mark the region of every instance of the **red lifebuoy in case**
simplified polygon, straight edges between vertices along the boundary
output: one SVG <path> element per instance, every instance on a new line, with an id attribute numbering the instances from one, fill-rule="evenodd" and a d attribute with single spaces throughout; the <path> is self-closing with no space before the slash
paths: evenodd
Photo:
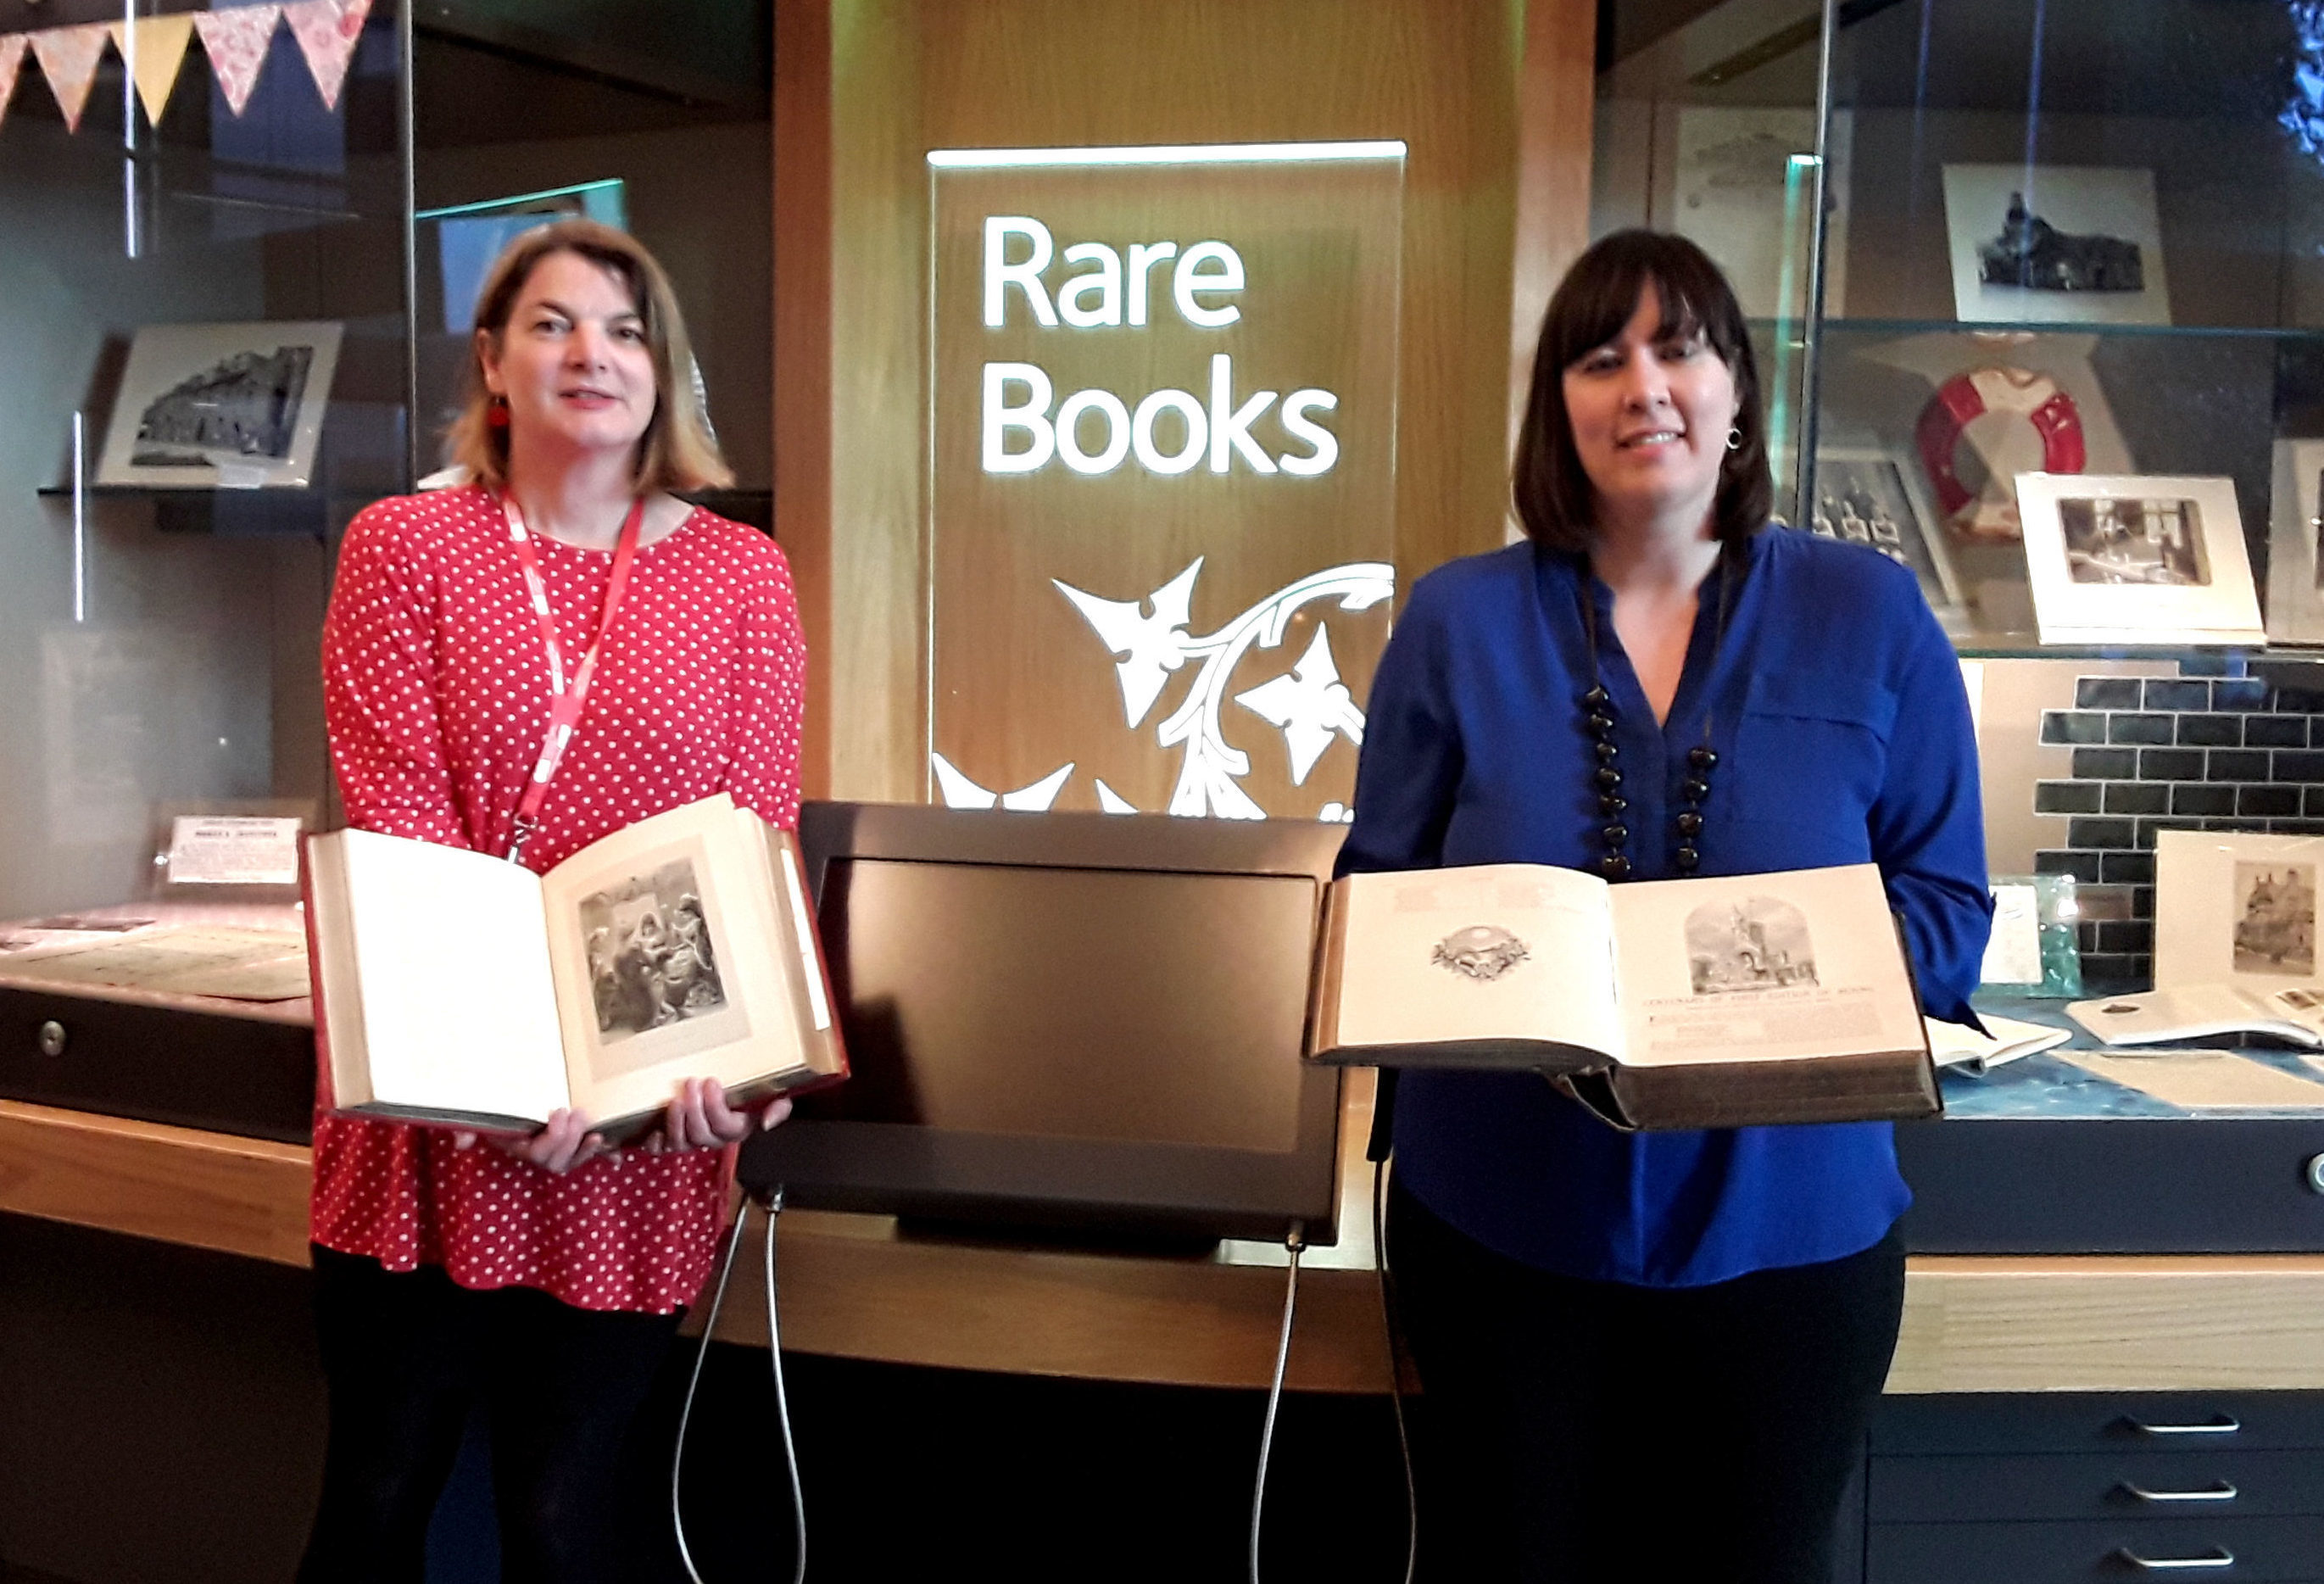
<path id="1" fill-rule="evenodd" d="M 2043 441 L 2044 472 L 2078 474 L 2086 467 L 2086 450 L 2079 412 L 2070 396 L 2048 376 L 2013 367 L 1988 367 L 1954 376 L 1941 385 L 1919 418 L 1915 432 L 1922 460 L 1942 511 L 1967 533 L 2016 537 L 2005 528 L 1983 529 L 1957 521 L 1978 497 L 1958 476 L 1955 457 L 1968 423 L 1987 412 L 2015 412 L 2027 416 Z"/>

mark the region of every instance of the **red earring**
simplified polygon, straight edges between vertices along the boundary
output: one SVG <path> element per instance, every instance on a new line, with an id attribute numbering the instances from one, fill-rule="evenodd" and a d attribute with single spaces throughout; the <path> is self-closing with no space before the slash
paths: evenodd
<path id="1" fill-rule="evenodd" d="M 504 429 L 510 425 L 510 412 L 507 399 L 503 396 L 495 394 L 491 399 L 487 418 L 488 426 L 497 429 Z"/>

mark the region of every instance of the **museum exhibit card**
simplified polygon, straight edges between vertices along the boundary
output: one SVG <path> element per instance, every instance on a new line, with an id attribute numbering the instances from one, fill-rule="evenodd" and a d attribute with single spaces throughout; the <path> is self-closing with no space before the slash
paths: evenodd
<path id="1" fill-rule="evenodd" d="M 2118 1055 L 2080 1050 L 2059 1052 L 2060 1059 L 2093 1074 L 2183 1110 L 2324 1112 L 2324 1084 L 2231 1051 L 2205 1049 Z"/>
<path id="2" fill-rule="evenodd" d="M 2156 990 L 2214 984 L 2236 985 L 2264 994 L 2319 980 L 2315 932 L 2318 883 L 2324 876 L 2324 838 L 2238 833 L 2163 831 L 2156 834 L 2153 981 Z"/>
<path id="3" fill-rule="evenodd" d="M 1558 867 L 1519 864 L 1347 876 L 1328 895 L 1310 1054 L 1332 1064 L 1542 1071 L 1618 1127 L 1677 1128 L 1926 1115 L 1938 1109 L 1928 1042 L 1887 899 L 1874 865 L 1619 885 Z"/>
<path id="4" fill-rule="evenodd" d="M 713 1077 L 742 1100 L 815 1087 L 845 1076 L 846 1064 L 793 839 L 720 794 L 650 818 L 592 844 L 542 875 L 484 853 L 361 831 L 338 831 L 307 841 L 307 886 L 318 1025 L 337 1110 L 478 1128 L 530 1129 L 567 1106 L 614 1132 L 648 1126 L 684 1078 Z"/>
<path id="5" fill-rule="evenodd" d="M 2029 473 L 2015 476 L 2029 580 L 2043 644 L 2262 644 L 2264 637 L 2232 479 L 2217 477 Z"/>

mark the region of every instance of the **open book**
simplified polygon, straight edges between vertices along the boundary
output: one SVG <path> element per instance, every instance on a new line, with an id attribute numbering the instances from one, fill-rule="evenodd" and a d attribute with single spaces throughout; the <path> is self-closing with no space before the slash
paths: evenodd
<path id="1" fill-rule="evenodd" d="M 2066 1010 L 2074 1020 L 2108 1045 L 2131 1045 L 2244 1034 L 2261 1034 L 2310 1048 L 2324 1048 L 2324 982 L 2308 982 L 2264 991 L 2236 984 L 2190 985 L 2070 1004 Z"/>
<path id="2" fill-rule="evenodd" d="M 533 1129 L 557 1108 L 576 1107 L 611 1137 L 646 1128 L 686 1077 L 715 1077 L 738 1102 L 839 1081 L 848 1071 L 792 838 L 720 794 L 647 819 L 590 845 L 541 876 L 488 854 L 352 829 L 310 837 L 306 845 L 308 916 L 317 1021 L 336 1110 L 486 1129 Z"/>
<path id="3" fill-rule="evenodd" d="M 1941 1070 L 1959 1071 L 1980 1076 L 1996 1067 L 2068 1043 L 2071 1031 L 1988 1015 L 1981 1017 L 1987 1032 L 1931 1018 L 1924 1019 L 1934 1064 Z"/>
<path id="4" fill-rule="evenodd" d="M 1593 876 L 1550 866 L 1513 864 L 1349 876 L 1335 882 L 1328 898 L 1309 1054 L 1322 1063 L 1543 1072 L 1618 1127 L 1692 1128 L 1926 1116 L 1940 1110 L 1929 1047 L 1904 951 L 1875 865 L 1613 885 Z"/>

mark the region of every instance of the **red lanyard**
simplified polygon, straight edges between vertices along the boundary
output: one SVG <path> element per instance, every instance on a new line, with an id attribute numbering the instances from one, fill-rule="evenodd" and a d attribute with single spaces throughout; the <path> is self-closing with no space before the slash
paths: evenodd
<path id="1" fill-rule="evenodd" d="M 645 502 L 641 496 L 633 504 L 620 531 L 596 631 L 567 684 L 559 640 L 537 552 L 514 500 L 503 493 L 502 502 L 510 534 L 544 640 L 553 695 L 548 728 L 540 752 L 512 822 L 507 861 L 520 862 L 523 847 L 535 825 L 549 786 L 582 717 L 586 695 L 622 598 L 639 546 Z"/>

